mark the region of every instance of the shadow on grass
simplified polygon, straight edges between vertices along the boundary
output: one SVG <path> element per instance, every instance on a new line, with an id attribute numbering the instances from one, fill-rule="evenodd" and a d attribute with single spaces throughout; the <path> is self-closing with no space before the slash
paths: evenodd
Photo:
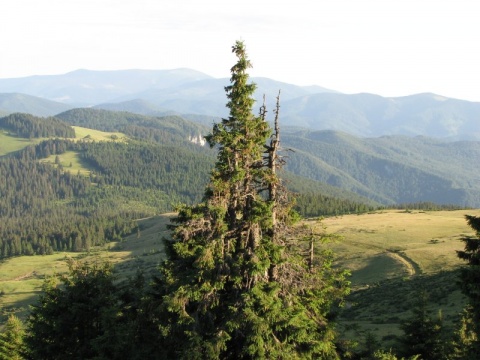
<path id="1" fill-rule="evenodd" d="M 107 244 L 103 249 L 93 249 L 89 252 L 77 253 L 64 253 L 66 256 L 51 258 L 47 256 L 43 257 L 47 263 L 48 269 L 62 268 L 56 273 L 60 275 L 66 272 L 67 266 L 62 267 L 59 263 L 66 263 L 68 258 L 77 258 L 81 261 L 86 261 L 92 263 L 98 261 L 108 261 L 112 263 L 115 274 L 119 281 L 134 277 L 138 272 L 142 272 L 147 278 L 157 273 L 159 264 L 163 261 L 165 255 L 162 238 L 169 236 L 169 231 L 165 228 L 174 214 L 166 214 L 151 218 L 139 220 L 139 231 L 124 238 L 121 242 L 114 244 Z M 41 293 L 41 288 L 45 278 L 54 274 L 47 275 L 34 269 L 26 269 L 21 276 L 0 282 L 0 329 L 10 314 L 15 314 L 23 320 L 28 316 L 30 305 L 34 304 Z M 34 285 L 26 282 L 36 280 Z"/>
<path id="2" fill-rule="evenodd" d="M 445 328 L 453 328 L 458 321 L 460 313 L 466 304 L 466 300 L 461 293 L 457 284 L 459 270 L 450 270 L 428 275 L 424 274 L 408 277 L 398 277 L 381 281 L 377 283 L 354 290 L 347 298 L 347 305 L 342 311 L 338 322 L 346 328 L 356 327 L 358 333 L 373 331 L 378 338 L 400 332 L 400 324 L 402 320 L 411 316 L 411 310 L 421 291 L 426 291 L 429 297 L 429 308 L 434 317 L 441 310 Z M 388 328 L 388 334 L 384 332 Z"/>
<path id="3" fill-rule="evenodd" d="M 386 252 L 370 257 L 363 267 L 352 272 L 351 281 L 354 287 L 360 286 L 361 287 L 373 285 L 385 279 L 389 279 L 397 277 L 401 277 L 409 275 L 409 272 L 404 265 L 404 264 L 391 256 Z"/>

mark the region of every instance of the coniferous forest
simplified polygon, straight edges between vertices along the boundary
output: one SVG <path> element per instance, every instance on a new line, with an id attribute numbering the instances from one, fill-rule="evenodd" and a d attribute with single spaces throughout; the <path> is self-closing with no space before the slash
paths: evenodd
<path id="1" fill-rule="evenodd" d="M 112 265 L 103 261 L 91 264 L 71 259 L 68 274 L 46 279 L 37 301 L 24 321 L 13 315 L 9 316 L 0 335 L 0 359 L 392 359 L 480 359 L 480 218 L 470 215 L 465 219 L 476 235 L 462 237 L 464 248 L 457 256 L 466 262 L 457 282 L 468 303 L 453 333 L 444 334 L 441 319 L 432 318 L 427 308 L 428 296 L 423 292 L 412 308 L 412 316 L 402 323 L 403 336 L 399 348 L 386 350 L 371 336 L 361 351 L 338 336 L 337 319 L 345 307 L 350 285 L 348 272 L 334 265 L 335 255 L 329 246 L 330 236 L 299 222 L 302 218 L 366 212 L 381 208 L 380 204 L 358 196 L 337 197 L 326 188 L 284 170 L 289 159 L 282 145 L 280 92 L 270 113 L 264 103 L 257 112 L 253 107 L 255 85 L 249 81 L 248 70 L 251 66 L 244 43 L 238 40 L 231 49 L 237 60 L 231 70 L 230 85 L 225 88 L 229 116 L 214 124 L 205 138 L 209 149 L 192 142 L 204 128 L 173 116 L 153 118 L 121 112 L 117 113 L 79 109 L 71 110 L 58 117 L 42 119 L 26 114 L 13 114 L 0 119 L 0 128 L 18 137 L 38 140 L 33 144 L 0 158 L 0 257 L 50 254 L 61 251 L 84 252 L 138 231 L 137 220 L 171 211 L 176 211 L 169 226 L 171 236 L 163 240 L 167 255 L 151 279 L 140 271 L 128 280 L 120 280 Z M 107 131 L 118 131 L 128 136 L 126 141 L 113 136 L 109 141 L 96 141 L 87 136 L 79 140 L 72 125 Z M 406 208 L 437 210 L 444 207 L 427 201 L 404 204 Z M 64 154 L 74 154 L 83 171 L 72 171 L 72 164 L 61 163 Z"/>
<path id="2" fill-rule="evenodd" d="M 2 257 L 50 253 L 54 251 L 81 251 L 119 238 L 135 229 L 137 219 L 169 211 L 173 202 L 192 202 L 200 197 L 189 190 L 204 184 L 208 160 L 177 148 L 162 147 L 154 148 L 140 144 L 92 143 L 73 142 L 66 140 L 47 140 L 35 146 L 28 147 L 12 156 L 0 160 L 0 173 L 4 180 L 0 185 L 2 195 L 0 215 L 3 219 L 1 251 Z M 62 167 L 38 162 L 38 160 L 53 155 L 60 155 L 67 151 L 79 152 L 81 160 L 94 170 L 87 176 L 72 173 Z M 202 176 L 186 178 L 181 171 L 189 166 Z M 157 161 L 165 152 L 172 162 Z M 137 201 L 139 206 L 129 206 L 127 202 Z"/>
<path id="3" fill-rule="evenodd" d="M 213 152 L 187 141 L 181 137 L 179 128 L 159 129 L 138 125 L 130 132 L 132 139 L 127 142 L 116 141 L 98 142 L 89 139 L 71 140 L 73 129 L 60 120 L 44 119 L 22 114 L 14 114 L 2 119 L 10 131 L 21 132 L 23 128 L 36 129 L 34 137 L 51 137 L 0 159 L 0 177 L 5 180 L 0 183 L 0 217 L 4 225 L 0 228 L 0 257 L 40 254 L 50 254 L 55 251 L 83 251 L 110 241 L 114 241 L 136 229 L 136 219 L 171 211 L 177 203 L 192 204 L 201 200 L 203 195 L 202 190 L 208 180 L 209 170 L 213 164 Z M 316 195 L 317 184 L 293 177 L 290 186 L 303 194 L 295 206 L 305 217 L 354 212 L 363 212 L 375 208 L 374 203 L 365 205 L 359 197 L 357 201 Z M 90 170 L 89 174 L 81 174 L 70 170 L 70 164 L 60 164 L 58 158 L 67 152 L 78 154 L 79 161 Z M 40 162 L 50 157 L 55 157 L 55 164 Z M 117 129 L 107 121 L 101 129 Z M 164 122 L 171 124 L 165 119 L 158 119 L 157 124 Z M 180 122 L 180 128 L 187 127 Z M 95 123 L 84 124 L 92 127 Z"/>
<path id="4" fill-rule="evenodd" d="M 54 137 L 75 138 L 75 133 L 74 129 L 55 117 L 50 117 L 45 119 L 36 117 L 29 114 L 16 113 L 7 116 L 0 119 L 0 127 L 10 131 L 21 137 L 30 138 Z"/>

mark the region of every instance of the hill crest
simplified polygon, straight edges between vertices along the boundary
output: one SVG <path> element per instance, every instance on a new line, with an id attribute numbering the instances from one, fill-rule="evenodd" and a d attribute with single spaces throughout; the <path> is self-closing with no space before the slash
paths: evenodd
<path id="1" fill-rule="evenodd" d="M 42 116 L 50 116 L 73 107 L 97 106 L 111 110 L 124 110 L 151 115 L 173 113 L 215 117 L 226 117 L 224 86 L 228 85 L 228 78 L 218 79 L 192 69 L 154 70 L 130 70 L 110 71 L 77 70 L 66 74 L 7 79 L 0 79 L 0 94 L 16 92 L 36 97 L 25 98 L 21 101 L 0 102 L 0 113 L 26 112 Z M 480 103 L 450 98 L 430 93 L 425 93 L 399 97 L 384 97 L 369 93 L 344 94 L 317 86 L 299 86 L 261 77 L 251 78 L 257 85 L 255 96 L 258 106 L 263 103 L 264 93 L 267 100 L 267 108 L 271 109 L 279 90 L 281 90 L 281 116 L 282 126 L 293 126 L 316 130 L 330 129 L 343 131 L 359 137 L 376 137 L 384 135 L 419 135 L 454 140 L 480 140 L 480 126 L 478 119 L 480 112 Z"/>

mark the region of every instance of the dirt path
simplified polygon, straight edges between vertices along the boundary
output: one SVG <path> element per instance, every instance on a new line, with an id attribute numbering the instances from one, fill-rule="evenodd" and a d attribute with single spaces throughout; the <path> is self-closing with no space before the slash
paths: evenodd
<path id="1" fill-rule="evenodd" d="M 410 276 L 413 276 L 421 273 L 421 271 L 420 267 L 416 263 L 403 253 L 399 252 L 395 252 L 387 251 L 387 255 L 396 260 L 400 262 L 406 267 L 408 272 Z"/>
<path id="2" fill-rule="evenodd" d="M 13 279 L 7 281 L 18 281 L 35 276 L 36 274 L 36 272 L 34 271 L 29 273 L 28 273 L 17 277 Z"/>

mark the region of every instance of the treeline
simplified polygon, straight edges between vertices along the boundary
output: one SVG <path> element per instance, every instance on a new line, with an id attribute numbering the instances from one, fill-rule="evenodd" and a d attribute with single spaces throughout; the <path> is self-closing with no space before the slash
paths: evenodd
<path id="1" fill-rule="evenodd" d="M 114 212 L 104 213 L 97 212 L 94 216 L 83 216 L 65 206 L 57 210 L 48 211 L 48 217 L 37 217 L 29 215 L 22 218 L 9 219 L 5 221 L 1 229 L 0 254 L 2 258 L 21 255 L 52 254 L 57 251 L 65 251 L 72 252 L 89 251 L 91 247 L 103 245 L 111 241 L 119 241 L 124 236 L 138 228 L 135 219 L 129 218 L 128 214 L 119 214 Z"/>
<path id="2" fill-rule="evenodd" d="M 364 213 L 375 210 L 379 207 L 376 206 L 357 202 L 346 199 L 342 199 L 328 196 L 321 194 L 301 193 L 296 195 L 296 204 L 295 208 L 302 216 L 306 217 L 329 216 L 333 216 L 347 214 L 355 214 Z"/>
<path id="3" fill-rule="evenodd" d="M 396 204 L 386 206 L 369 204 L 351 200 L 339 198 L 317 193 L 301 193 L 296 195 L 296 204 L 295 208 L 303 217 L 330 216 L 334 216 L 348 214 L 359 214 L 377 210 L 388 209 L 395 209 L 408 211 L 412 210 L 431 211 L 437 211 L 446 210 L 450 211 L 464 209 L 468 209 L 468 207 L 463 207 L 453 204 L 438 204 L 431 202 L 420 202 Z"/>
<path id="4" fill-rule="evenodd" d="M 458 205 L 454 204 L 438 204 L 431 202 L 414 202 L 410 203 L 395 204 L 387 207 L 393 209 L 419 210 L 429 211 L 452 210 L 456 210 L 467 209 L 470 207 L 462 207 Z"/>
<path id="5" fill-rule="evenodd" d="M 14 113 L 0 119 L 0 127 L 8 130 L 14 133 L 19 137 L 32 138 L 52 137 L 73 138 L 75 137 L 75 130 L 70 126 L 55 117 L 41 118 L 29 114 L 19 113 Z"/>

